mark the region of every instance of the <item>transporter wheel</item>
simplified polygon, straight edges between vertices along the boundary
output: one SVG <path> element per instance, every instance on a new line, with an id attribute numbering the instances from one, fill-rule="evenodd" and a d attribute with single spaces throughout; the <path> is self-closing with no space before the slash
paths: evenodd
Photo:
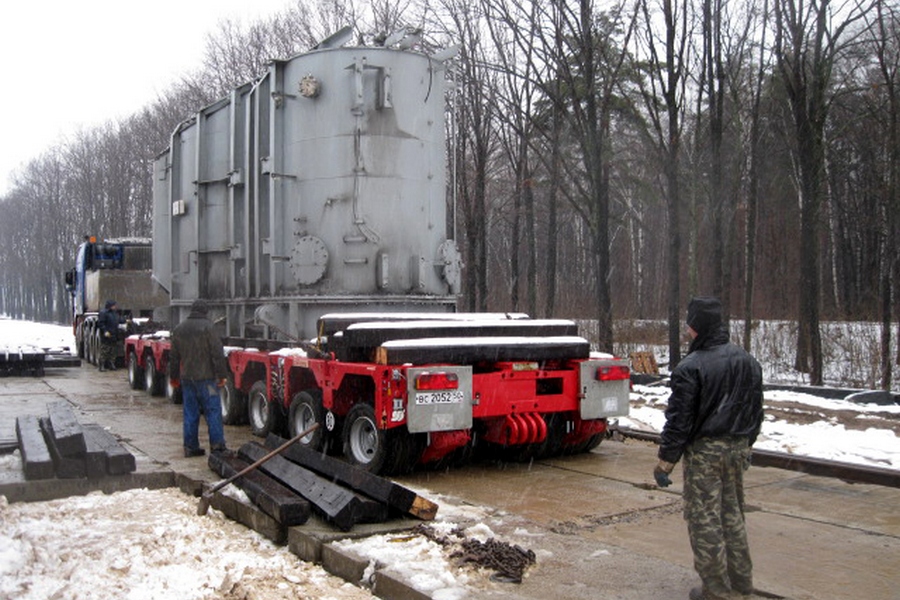
<path id="1" fill-rule="evenodd" d="M 148 357 L 145 363 L 144 376 L 144 389 L 152 396 L 158 396 L 163 394 L 163 381 L 162 377 L 158 372 L 152 357 Z"/>
<path id="2" fill-rule="evenodd" d="M 550 413 L 545 415 L 545 420 L 547 427 L 547 435 L 544 441 L 537 445 L 534 456 L 534 458 L 539 460 L 560 455 L 562 453 L 563 441 L 566 431 L 566 422 L 562 413 Z"/>
<path id="3" fill-rule="evenodd" d="M 99 365 L 100 359 L 100 332 L 92 327 L 90 338 L 90 363 L 94 365 Z"/>
<path id="4" fill-rule="evenodd" d="M 165 393 L 167 400 L 173 404 L 182 404 L 183 402 L 181 386 L 173 385 L 170 379 L 167 376 L 165 387 Z"/>
<path id="5" fill-rule="evenodd" d="M 325 442 L 325 434 L 324 411 L 321 391 L 317 390 L 299 392 L 292 397 L 288 420 L 288 437 L 293 438 L 316 423 L 320 424 L 319 428 L 300 439 L 299 444 L 316 451 L 322 450 Z"/>
<path id="6" fill-rule="evenodd" d="M 248 415 L 251 432 L 257 437 L 265 437 L 270 433 L 279 434 L 283 426 L 283 418 L 281 408 L 273 401 L 269 399 L 265 381 L 257 381 L 252 386 L 248 395 Z"/>
<path id="7" fill-rule="evenodd" d="M 583 444 L 581 452 L 586 453 L 591 451 L 600 445 L 603 440 L 606 436 L 606 433 L 599 433 L 592 436 Z"/>
<path id="8" fill-rule="evenodd" d="M 589 452 L 595 448 L 601 443 L 605 436 L 605 433 L 599 433 L 591 436 L 583 441 L 563 448 L 563 453 L 569 455 L 581 454 Z"/>
<path id="9" fill-rule="evenodd" d="M 129 384 L 132 390 L 138 390 L 142 388 L 144 380 L 143 381 L 144 374 L 143 370 L 138 363 L 138 356 L 134 353 L 129 354 L 128 367 L 128 378 Z"/>
<path id="10" fill-rule="evenodd" d="M 386 475 L 400 475 L 409 473 L 413 470 L 421 457 L 427 444 L 427 435 L 423 433 L 415 434 L 409 433 L 406 427 L 399 427 L 386 431 L 387 447 L 387 456 L 381 472 Z"/>
<path id="11" fill-rule="evenodd" d="M 344 455 L 350 463 L 372 473 L 380 473 L 385 463 L 388 452 L 388 439 L 385 431 L 377 428 L 375 415 L 373 407 L 366 403 L 358 403 L 352 407 L 346 418 L 343 430 L 343 447 Z"/>
<path id="12" fill-rule="evenodd" d="M 220 396 L 222 411 L 223 423 L 227 425 L 237 425 L 241 424 L 246 420 L 247 414 L 247 398 L 241 391 L 234 386 L 233 378 L 229 377 L 226 384 L 220 391 Z"/>
<path id="13" fill-rule="evenodd" d="M 85 351 L 86 359 L 89 364 L 96 365 L 98 360 L 99 338 L 91 328 L 87 337 L 86 335 L 85 342 L 86 346 Z"/>

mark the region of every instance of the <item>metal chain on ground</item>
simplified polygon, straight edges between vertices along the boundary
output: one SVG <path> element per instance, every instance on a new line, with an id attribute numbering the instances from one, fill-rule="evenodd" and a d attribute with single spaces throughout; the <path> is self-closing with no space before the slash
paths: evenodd
<path id="1" fill-rule="evenodd" d="M 485 542 L 475 539 L 467 539 L 462 542 L 462 549 L 451 554 L 451 558 L 459 559 L 460 563 L 474 563 L 479 566 L 494 569 L 496 573 L 492 576 L 492 580 L 514 583 L 521 583 L 525 570 L 531 565 L 535 563 L 536 557 L 533 551 L 524 549 L 517 545 L 513 545 L 490 538 Z"/>
<path id="2" fill-rule="evenodd" d="M 495 581 L 514 583 L 521 583 L 526 569 L 537 561 L 534 551 L 524 549 L 520 546 L 498 541 L 492 537 L 485 542 L 475 539 L 465 539 L 465 533 L 458 527 L 449 533 L 454 539 L 440 535 L 432 528 L 426 525 L 419 525 L 413 531 L 445 547 L 458 544 L 459 549 L 452 552 L 449 557 L 456 560 L 461 564 L 472 563 L 477 566 L 495 570 L 495 574 L 490 577 Z"/>

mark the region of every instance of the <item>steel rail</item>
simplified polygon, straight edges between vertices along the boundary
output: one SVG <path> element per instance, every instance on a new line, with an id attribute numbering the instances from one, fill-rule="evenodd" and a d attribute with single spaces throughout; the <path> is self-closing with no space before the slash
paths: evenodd
<path id="1" fill-rule="evenodd" d="M 761 449 L 752 449 L 752 462 L 753 466 L 771 467 L 796 471 L 811 475 L 834 478 L 851 483 L 861 483 L 900 488 L 900 470 L 876 467 L 822 459 Z M 618 433 L 624 437 L 656 443 L 660 443 L 660 433 L 645 431 L 615 425 L 610 428 L 611 433 Z"/>

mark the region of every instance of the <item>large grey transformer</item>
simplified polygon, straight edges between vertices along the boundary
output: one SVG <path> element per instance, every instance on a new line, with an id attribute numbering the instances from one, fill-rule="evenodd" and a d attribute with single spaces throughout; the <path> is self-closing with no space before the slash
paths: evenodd
<path id="1" fill-rule="evenodd" d="M 317 318 L 334 311 L 453 312 L 462 268 L 456 243 L 450 238 L 446 186 L 445 107 L 445 64 L 421 53 L 384 47 L 329 47 L 325 42 L 317 49 L 284 61 L 273 61 L 261 79 L 238 88 L 180 125 L 173 134 L 170 148 L 156 159 L 154 174 L 153 276 L 170 294 L 170 324 L 183 320 L 194 298 L 209 300 L 215 318 L 223 318 L 227 338 L 308 338 L 314 336 Z"/>

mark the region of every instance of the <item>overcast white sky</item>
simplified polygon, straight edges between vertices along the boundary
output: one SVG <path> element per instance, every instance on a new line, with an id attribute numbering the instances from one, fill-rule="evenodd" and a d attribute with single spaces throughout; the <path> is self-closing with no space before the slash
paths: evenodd
<path id="1" fill-rule="evenodd" d="M 148 3 L 117 0 L 13 0 L 0 9 L 0 158 L 0 197 L 9 191 L 11 173 L 73 133 L 132 113 L 151 102 L 180 75 L 200 66 L 206 34 L 214 31 L 223 19 L 250 21 L 276 13 L 296 3 L 292 0 L 154 0 Z"/>

